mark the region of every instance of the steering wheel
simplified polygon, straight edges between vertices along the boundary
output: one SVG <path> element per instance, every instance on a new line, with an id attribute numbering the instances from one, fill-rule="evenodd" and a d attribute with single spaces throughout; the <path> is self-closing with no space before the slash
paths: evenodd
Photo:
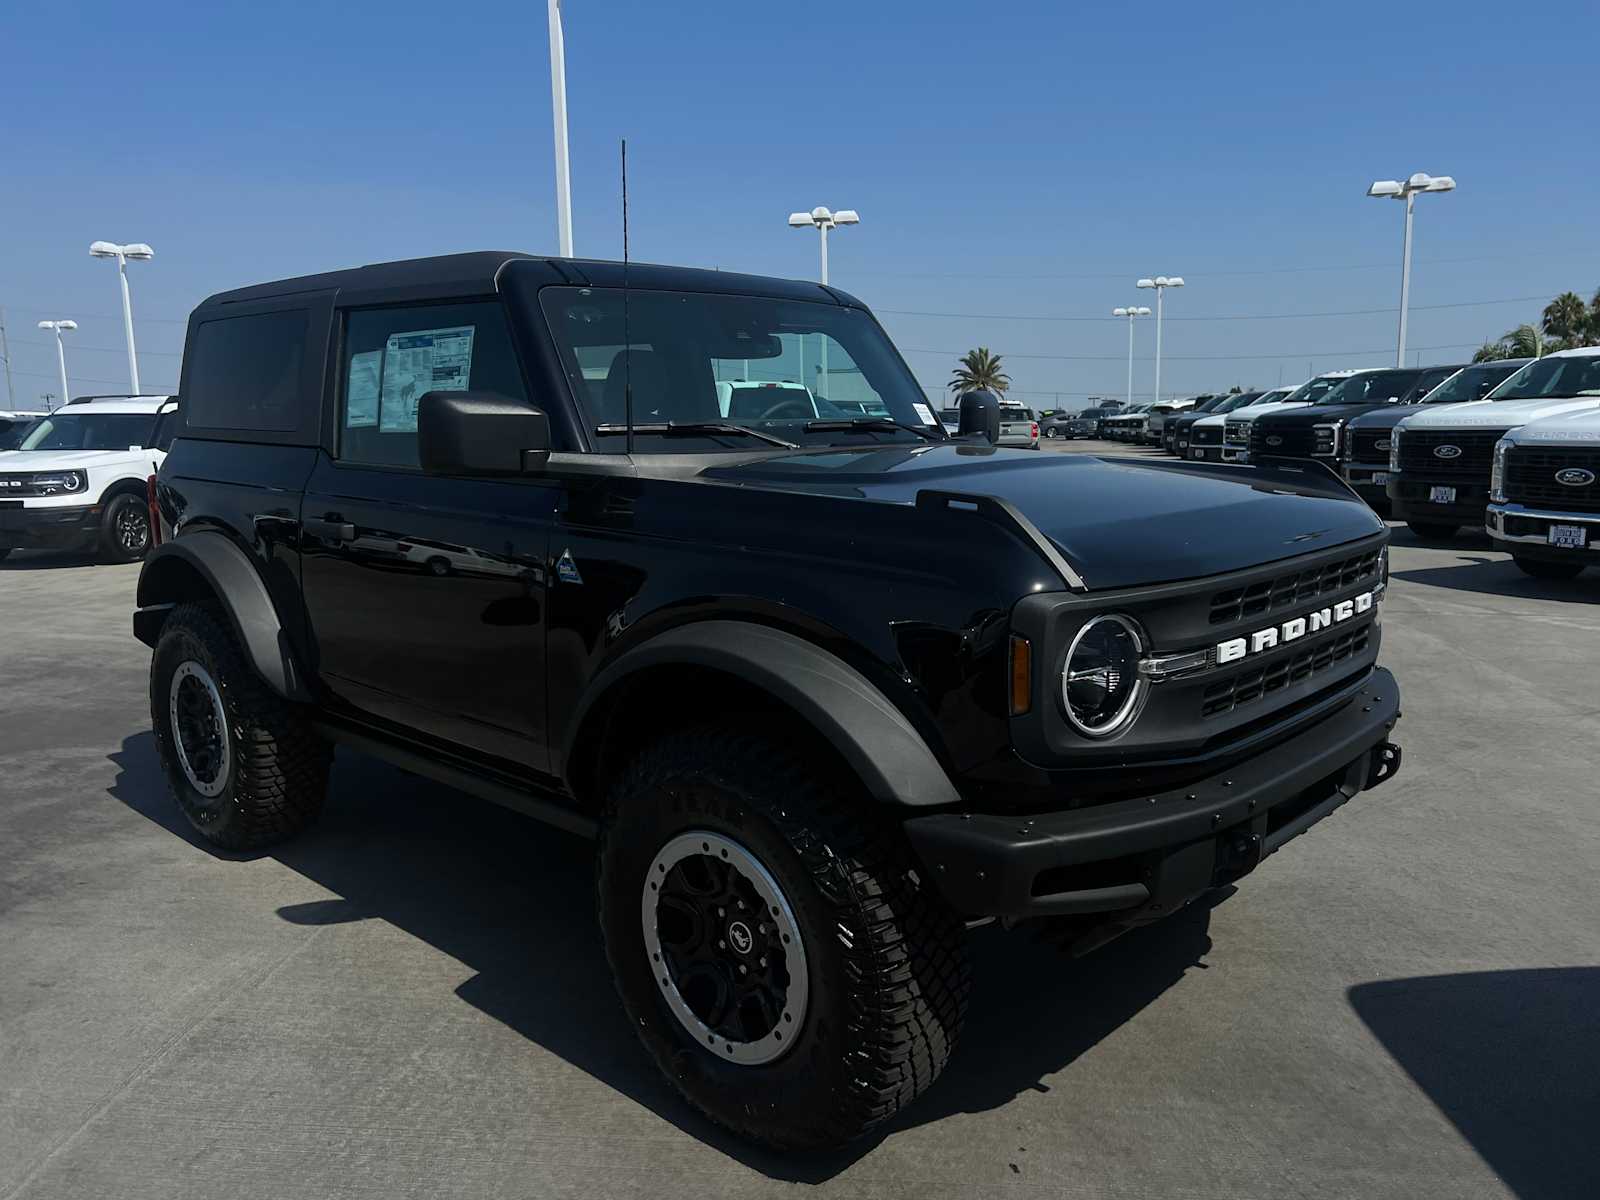
<path id="1" fill-rule="evenodd" d="M 809 419 L 813 414 L 806 403 L 795 399 L 784 399 L 773 405 L 761 413 L 758 419 L 762 420 L 775 419 L 786 410 L 796 410 L 791 415 Z"/>

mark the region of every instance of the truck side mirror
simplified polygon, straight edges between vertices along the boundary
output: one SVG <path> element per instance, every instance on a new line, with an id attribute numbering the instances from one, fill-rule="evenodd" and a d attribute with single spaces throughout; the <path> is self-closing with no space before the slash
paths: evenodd
<path id="1" fill-rule="evenodd" d="M 419 461 L 425 473 L 456 476 L 515 476 L 542 470 L 550 455 L 549 421 L 544 411 L 493 391 L 430 391 L 419 398 L 417 406 Z"/>
<path id="2" fill-rule="evenodd" d="M 997 444 L 1000 432 L 1000 412 L 998 398 L 986 390 L 974 390 L 962 394 L 959 399 L 959 417 L 958 436 L 980 435 L 991 444 Z"/>

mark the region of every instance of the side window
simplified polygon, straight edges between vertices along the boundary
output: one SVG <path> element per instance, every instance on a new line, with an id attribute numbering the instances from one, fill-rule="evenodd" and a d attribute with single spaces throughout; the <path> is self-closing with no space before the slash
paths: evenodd
<path id="1" fill-rule="evenodd" d="M 338 456 L 343 461 L 382 466 L 414 467 L 418 465 L 416 402 L 428 391 L 491 390 L 513 399 L 526 400 L 526 391 L 503 308 L 496 300 L 408 307 L 353 310 L 347 313 L 341 366 Z"/>
<path id="2" fill-rule="evenodd" d="M 188 366 L 185 401 L 188 425 L 197 428 L 291 432 L 301 425 L 301 384 L 308 329 L 308 313 L 301 309 L 205 321 L 196 328 Z"/>

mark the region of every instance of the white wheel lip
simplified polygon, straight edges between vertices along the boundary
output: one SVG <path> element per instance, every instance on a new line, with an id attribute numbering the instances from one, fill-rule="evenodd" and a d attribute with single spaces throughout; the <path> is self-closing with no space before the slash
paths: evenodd
<path id="1" fill-rule="evenodd" d="M 752 853 L 731 837 L 708 830 L 691 830 L 671 838 L 649 864 L 641 891 L 641 920 L 648 967 L 659 991 L 686 1031 L 721 1060 L 751 1066 L 770 1064 L 790 1052 L 799 1036 L 809 1002 L 809 972 L 804 942 L 791 905 L 774 877 Z M 733 1042 L 718 1034 L 699 1019 L 678 990 L 662 958 L 656 923 L 656 884 L 681 859 L 704 854 L 723 856 L 735 865 L 765 901 L 767 912 L 781 933 L 788 935 L 785 951 L 790 984 L 785 995 L 785 1006 L 772 1033 L 757 1042 Z"/>
<path id="2" fill-rule="evenodd" d="M 206 799 L 214 799 L 225 790 L 231 769 L 231 748 L 225 709 L 218 687 L 203 665 L 192 659 L 179 664 L 169 682 L 169 729 L 177 760 L 189 785 Z M 180 683 L 186 678 L 193 678 L 204 687 L 212 703 L 214 716 L 222 732 L 219 767 L 212 781 L 208 783 L 199 780 L 189 759 L 178 731 L 177 697 Z"/>

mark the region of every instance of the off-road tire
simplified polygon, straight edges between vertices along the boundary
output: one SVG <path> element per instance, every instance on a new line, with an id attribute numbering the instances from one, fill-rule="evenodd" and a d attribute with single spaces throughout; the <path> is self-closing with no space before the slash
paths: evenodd
<path id="1" fill-rule="evenodd" d="M 152 661 L 150 694 L 152 721 L 162 766 L 180 810 L 199 834 L 217 846 L 236 851 L 256 849 L 288 839 L 310 825 L 319 814 L 327 785 L 332 748 L 311 729 L 302 713 L 273 693 L 251 669 L 225 619 L 208 607 L 188 603 L 177 607 L 165 621 Z M 177 757 L 169 703 L 173 677 L 186 660 L 199 664 L 215 683 L 226 714 L 225 735 L 228 739 L 227 772 L 220 794 L 208 798 L 193 786 Z"/>
<path id="2" fill-rule="evenodd" d="M 151 540 L 148 505 L 144 498 L 127 492 L 111 497 L 103 506 L 97 544 L 100 557 L 107 562 L 133 562 L 142 560 L 150 550 Z M 125 527 L 142 528 L 142 537 L 136 537 L 130 543 Z"/>
<path id="3" fill-rule="evenodd" d="M 963 923 L 919 880 L 903 838 L 848 778 L 818 768 L 816 756 L 801 757 L 791 742 L 744 729 L 716 727 L 665 737 L 646 748 L 608 787 L 597 858 L 597 908 L 607 956 L 627 1016 L 656 1064 L 693 1106 L 740 1137 L 780 1149 L 819 1149 L 844 1144 L 890 1118 L 924 1092 L 941 1073 L 960 1034 L 971 984 Z M 778 883 L 792 907 L 807 959 L 810 998 L 785 1056 L 758 1066 L 721 1059 L 688 1030 L 664 1000 L 645 943 L 640 904 L 652 860 L 671 839 L 689 830 L 719 833 L 751 852 Z"/>
<path id="4" fill-rule="evenodd" d="M 1513 560 L 1518 568 L 1530 577 L 1548 580 L 1569 580 L 1577 577 L 1584 569 L 1586 564 L 1579 562 L 1544 560 L 1514 555 Z"/>
<path id="5" fill-rule="evenodd" d="M 1460 528 L 1460 524 L 1450 523 L 1407 521 L 1407 526 L 1415 536 L 1424 541 L 1448 541 L 1455 537 Z"/>

